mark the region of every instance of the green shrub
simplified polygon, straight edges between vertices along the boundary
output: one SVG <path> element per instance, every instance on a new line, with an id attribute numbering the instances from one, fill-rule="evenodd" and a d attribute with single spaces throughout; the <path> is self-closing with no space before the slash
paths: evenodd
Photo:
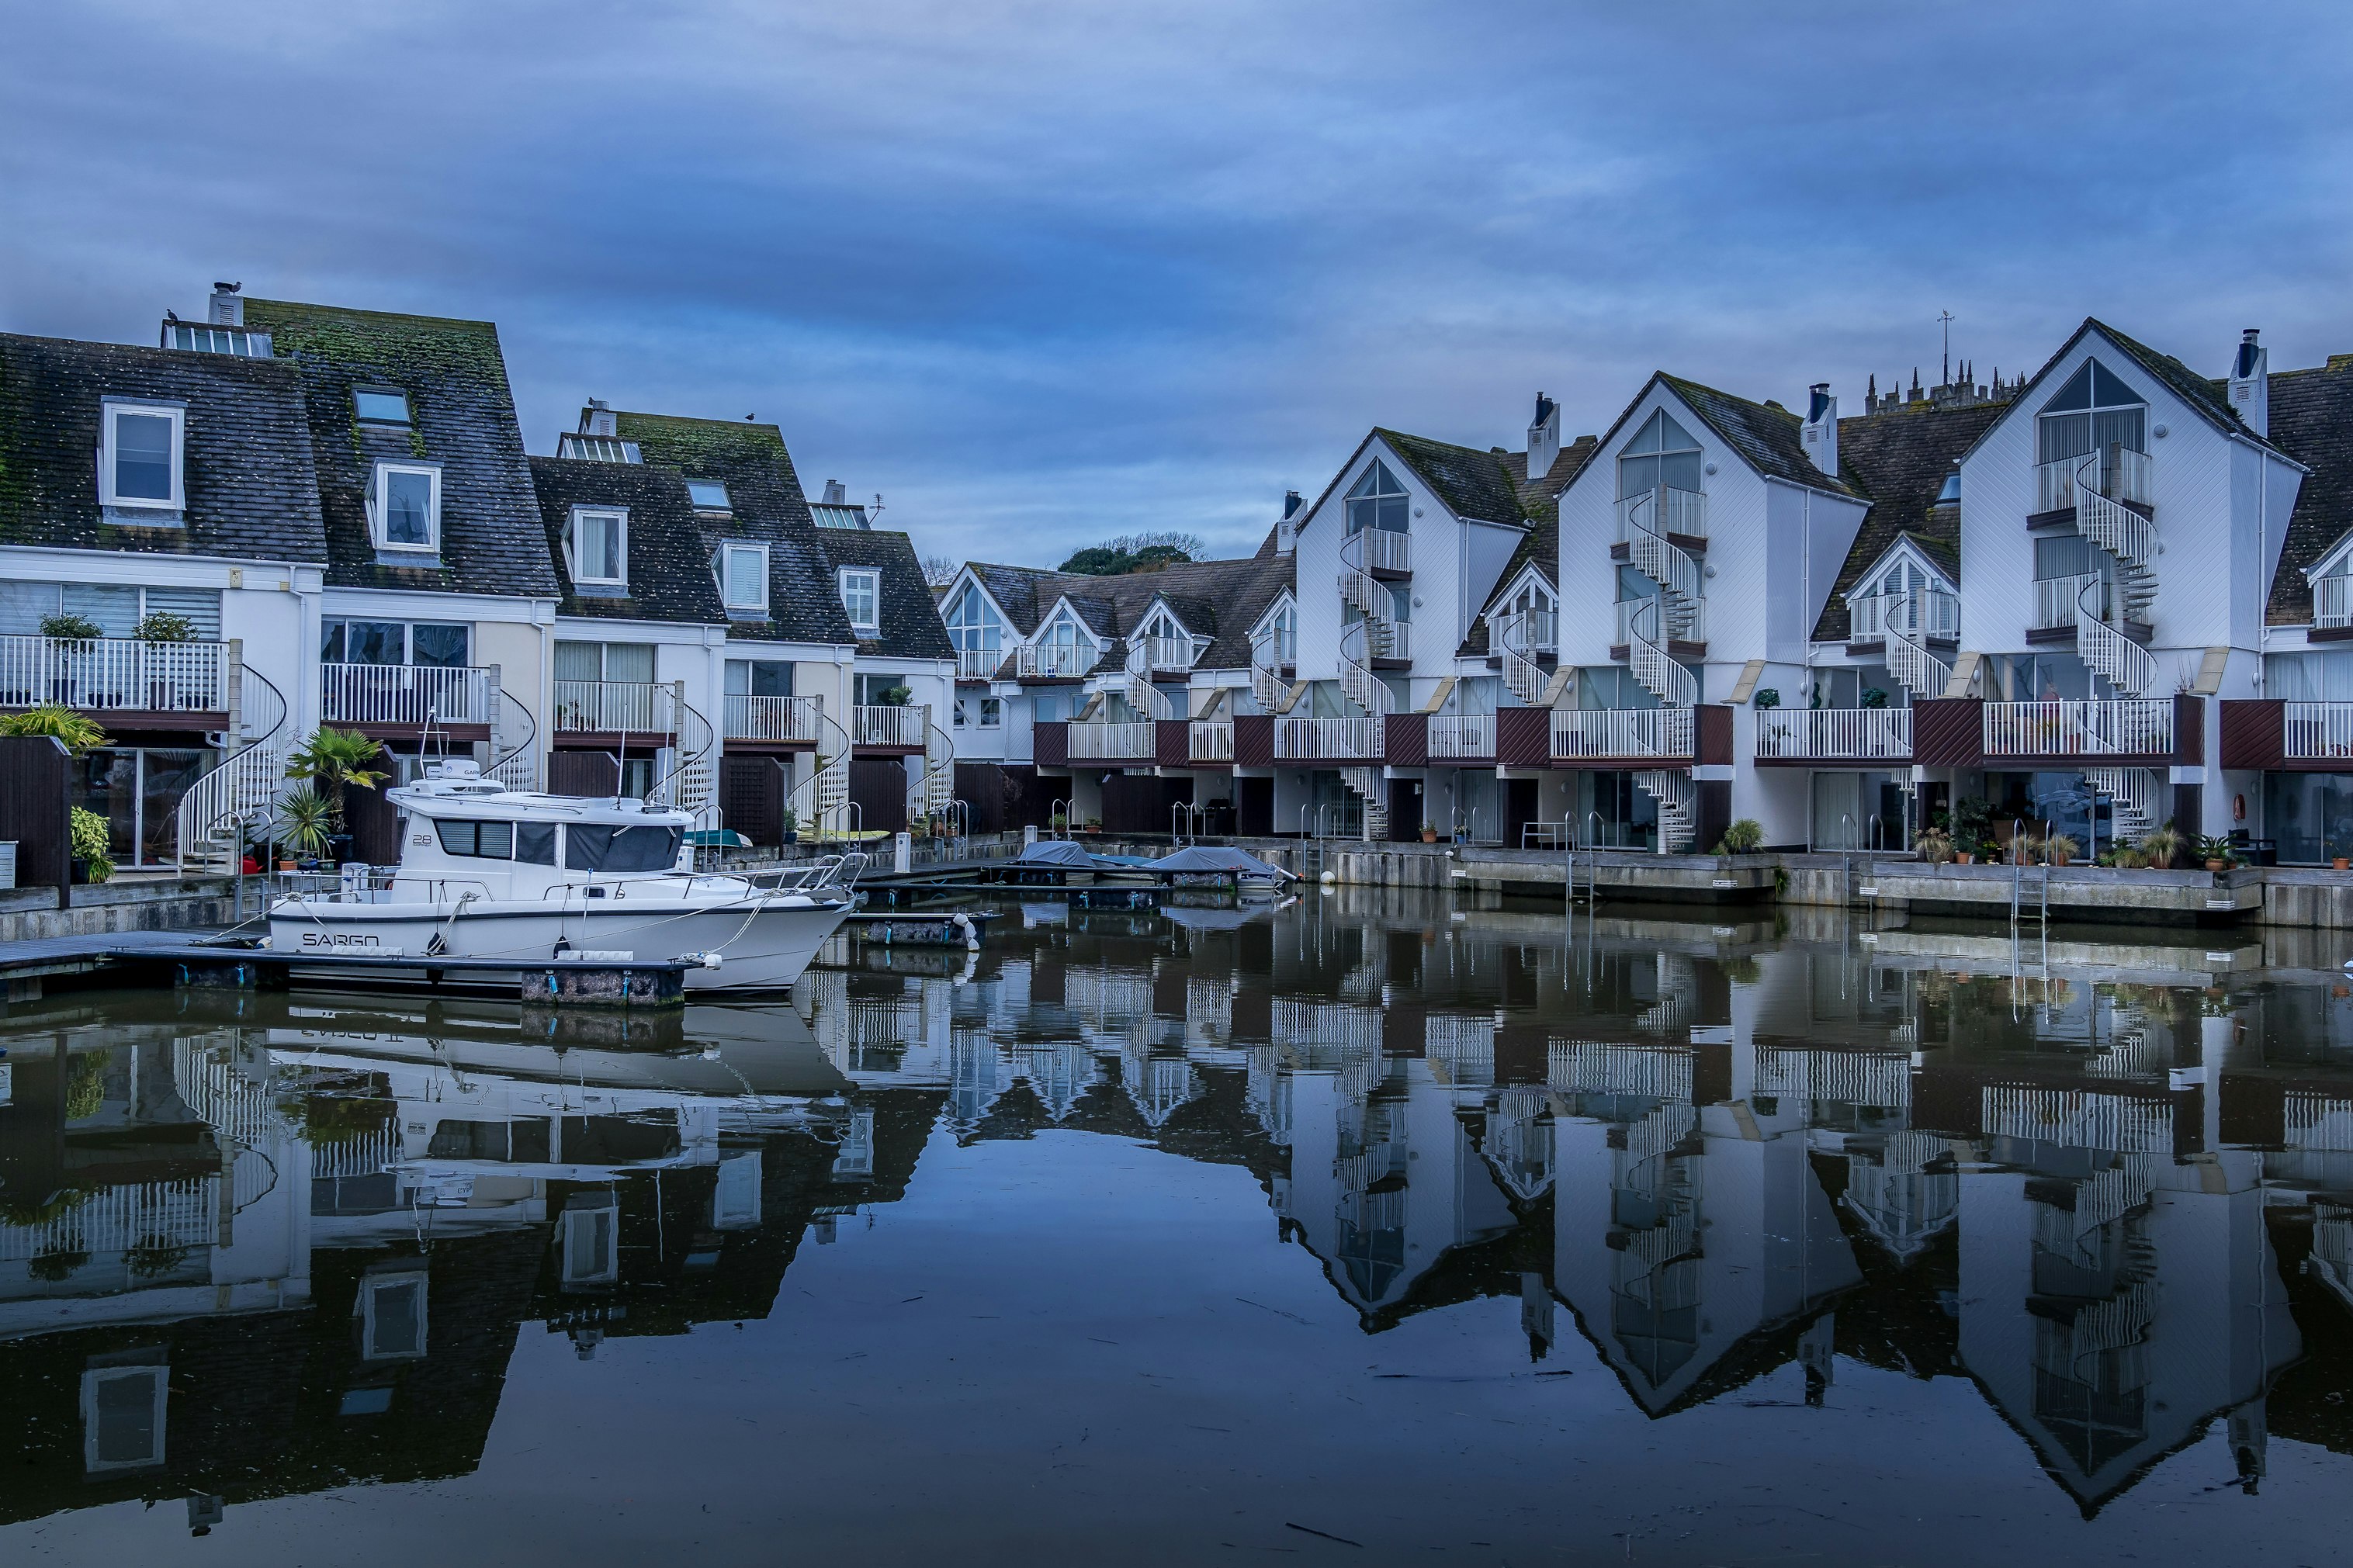
<path id="1" fill-rule="evenodd" d="M 185 617 L 165 610 L 148 613 L 135 626 L 132 636 L 140 640 L 157 643 L 180 643 L 195 640 L 195 626 Z"/>
<path id="2" fill-rule="evenodd" d="M 21 736 L 47 736 L 58 740 L 76 757 L 107 743 L 108 738 L 99 722 L 69 708 L 55 704 L 47 704 L 0 717 L 0 735 Z"/>
<path id="3" fill-rule="evenodd" d="M 81 641 L 100 639 L 104 635 L 102 627 L 97 623 L 84 616 L 72 614 L 57 614 L 44 616 L 40 623 L 41 635 L 54 639 Z"/>
<path id="4" fill-rule="evenodd" d="M 87 808 L 77 806 L 71 812 L 71 849 L 73 858 L 86 861 L 90 881 L 101 884 L 111 878 L 115 869 L 111 848 L 111 829 L 107 818 Z"/>
<path id="5" fill-rule="evenodd" d="M 1736 821 L 1727 827 L 1715 852 L 1720 855 L 1732 855 L 1754 853 L 1762 847 L 1764 837 L 1761 825 L 1753 819 L 1743 818 Z"/>

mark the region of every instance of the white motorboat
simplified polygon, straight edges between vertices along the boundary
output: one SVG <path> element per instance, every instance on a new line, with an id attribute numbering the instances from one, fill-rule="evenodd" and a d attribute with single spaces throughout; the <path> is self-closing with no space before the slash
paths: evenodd
<path id="1" fill-rule="evenodd" d="M 569 954 L 613 960 L 691 960 L 684 983 L 693 991 L 780 990 L 793 984 L 851 909 L 850 883 L 864 857 L 838 857 L 771 873 L 700 873 L 692 868 L 690 815 L 628 798 L 591 799 L 508 791 L 468 762 L 434 763 L 421 781 L 387 792 L 400 814 L 401 861 L 396 868 L 346 875 L 333 889 L 275 899 L 269 910 L 269 949 L 352 959 L 376 956 L 517 960 L 518 966 L 539 966 Z"/>

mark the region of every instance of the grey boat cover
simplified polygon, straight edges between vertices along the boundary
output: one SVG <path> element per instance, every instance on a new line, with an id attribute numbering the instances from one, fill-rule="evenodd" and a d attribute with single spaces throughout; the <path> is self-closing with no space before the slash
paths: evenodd
<path id="1" fill-rule="evenodd" d="M 1092 871 L 1103 868 L 1103 863 L 1079 844 L 1069 840 L 1040 840 L 1025 847 L 1018 862 L 1023 865 Z"/>
<path id="2" fill-rule="evenodd" d="M 1293 874 L 1237 848 L 1223 847 L 1189 846 L 1179 849 L 1152 863 L 1152 869 L 1159 872 L 1190 874 L 1237 874 L 1271 878 L 1289 878 Z"/>

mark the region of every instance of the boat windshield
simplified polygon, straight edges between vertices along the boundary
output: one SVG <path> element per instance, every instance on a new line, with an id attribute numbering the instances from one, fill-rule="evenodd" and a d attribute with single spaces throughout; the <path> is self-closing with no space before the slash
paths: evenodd
<path id="1" fill-rule="evenodd" d="M 676 864 L 683 830 L 674 826 L 622 826 L 569 825 L 565 833 L 564 864 L 567 869 L 586 871 L 635 872 L 668 870 Z"/>

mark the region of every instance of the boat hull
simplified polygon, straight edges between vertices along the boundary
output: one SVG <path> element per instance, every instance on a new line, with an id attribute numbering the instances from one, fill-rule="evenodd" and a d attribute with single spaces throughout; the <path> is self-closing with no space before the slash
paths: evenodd
<path id="1" fill-rule="evenodd" d="M 269 946 L 274 952 L 315 953 L 349 962 L 371 955 L 516 960 L 518 969 L 541 967 L 564 950 L 628 953 L 638 961 L 676 959 L 689 954 L 717 953 L 720 967 L 688 969 L 683 984 L 693 992 L 780 990 L 792 986 L 849 910 L 848 900 L 730 900 L 681 906 L 679 900 L 577 900 L 559 910 L 535 903 L 474 902 L 460 910 L 429 901 L 348 902 L 328 899 L 288 899 L 270 909 Z"/>

